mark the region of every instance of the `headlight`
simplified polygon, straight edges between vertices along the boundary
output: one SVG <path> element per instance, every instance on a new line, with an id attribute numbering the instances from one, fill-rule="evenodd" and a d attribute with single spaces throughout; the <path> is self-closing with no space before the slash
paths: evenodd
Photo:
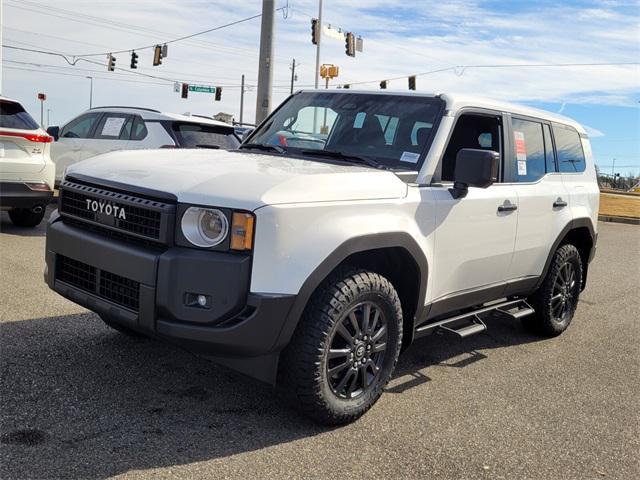
<path id="1" fill-rule="evenodd" d="M 182 218 L 181 225 L 182 232 L 185 238 L 191 243 L 196 246 L 206 248 L 216 246 L 225 240 L 229 231 L 229 223 L 227 218 L 223 212 L 217 209 L 197 207 L 189 207 L 185 212 Z"/>

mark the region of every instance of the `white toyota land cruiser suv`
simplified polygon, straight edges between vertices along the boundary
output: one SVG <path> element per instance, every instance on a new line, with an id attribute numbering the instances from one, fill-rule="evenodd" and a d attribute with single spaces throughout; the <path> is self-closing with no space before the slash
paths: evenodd
<path id="1" fill-rule="evenodd" d="M 299 408 L 322 423 L 337 424 L 355 420 L 375 403 L 393 373 L 400 351 L 417 338 L 437 331 L 463 337 L 486 330 L 485 318 L 494 314 L 522 320 L 525 326 L 544 335 L 558 335 L 569 326 L 587 277 L 588 263 L 594 255 L 597 235 L 598 190 L 590 145 L 583 127 L 568 118 L 520 106 L 460 96 L 341 90 L 297 92 L 281 105 L 234 151 L 136 151 L 111 153 L 70 167 L 60 189 L 60 207 L 48 223 L 45 278 L 49 286 L 60 294 L 98 313 L 107 324 L 121 331 L 167 339 L 263 381 L 281 385 Z"/>

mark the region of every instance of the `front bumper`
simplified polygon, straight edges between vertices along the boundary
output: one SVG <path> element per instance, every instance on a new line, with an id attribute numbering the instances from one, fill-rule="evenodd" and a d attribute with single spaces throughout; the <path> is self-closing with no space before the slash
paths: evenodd
<path id="1" fill-rule="evenodd" d="M 33 190 L 28 187 L 26 183 L 22 182 L 0 182 L 0 207 L 5 208 L 25 208 L 30 209 L 38 205 L 45 207 L 49 204 L 53 195 L 53 190 L 45 191 Z"/>
<path id="2" fill-rule="evenodd" d="M 45 280 L 49 287 L 63 296 L 119 324 L 148 335 L 163 338 L 197 352 L 257 378 L 270 382 L 275 381 L 279 336 L 296 296 L 290 295 L 253 294 L 249 292 L 251 256 L 176 247 L 158 250 L 107 237 L 64 223 L 55 211 L 47 227 Z M 193 302 L 194 295 L 205 295 L 208 300 L 204 308 Z"/>

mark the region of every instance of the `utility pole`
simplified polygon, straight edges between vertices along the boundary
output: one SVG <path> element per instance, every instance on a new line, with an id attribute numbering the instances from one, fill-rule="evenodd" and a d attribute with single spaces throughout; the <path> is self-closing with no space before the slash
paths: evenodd
<path id="1" fill-rule="evenodd" d="M 255 123 L 258 124 L 267 117 L 271 109 L 271 95 L 273 80 L 273 41 L 275 22 L 275 0 L 263 0 L 261 28 L 260 49 L 258 80 Z"/>
<path id="2" fill-rule="evenodd" d="M 245 76 L 246 75 L 242 74 L 241 78 L 241 82 L 240 103 L 240 107 L 239 122 L 241 126 L 243 123 L 243 110 L 244 102 L 245 82 Z"/>
<path id="3" fill-rule="evenodd" d="M 3 72 L 3 50 L 2 46 L 3 42 L 3 25 L 4 21 L 3 12 L 3 0 L 0 0 L 0 94 L 2 94 Z"/>
<path id="4" fill-rule="evenodd" d="M 92 106 L 93 82 L 93 77 L 89 76 L 85 77 L 88 79 L 90 79 L 90 98 L 89 107 L 91 110 Z"/>
<path id="5" fill-rule="evenodd" d="M 291 77 L 290 94 L 293 94 L 295 77 L 295 70 L 296 66 L 295 57 L 292 61 L 291 72 Z"/>
<path id="6" fill-rule="evenodd" d="M 322 33 L 322 18 L 323 4 L 323 0 L 319 0 L 318 26 L 318 35 L 316 49 L 316 57 L 315 74 L 314 86 L 317 90 L 319 85 L 320 67 L 320 56 Z"/>

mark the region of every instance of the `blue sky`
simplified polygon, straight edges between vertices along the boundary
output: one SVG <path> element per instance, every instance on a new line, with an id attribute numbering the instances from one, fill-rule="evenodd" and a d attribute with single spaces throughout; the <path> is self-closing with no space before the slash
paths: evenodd
<path id="1" fill-rule="evenodd" d="M 464 65 L 635 62 L 640 60 L 640 2 L 622 0 L 546 1 L 421 0 L 413 3 L 402 0 L 325 0 L 325 23 L 364 36 L 365 51 L 354 58 L 344 56 L 344 42 L 325 36 L 321 62 L 339 64 L 341 71 L 336 83 L 361 83 L 358 88 L 377 89 L 379 80 L 404 77 L 389 84 L 389 89 L 406 90 L 406 77 L 411 74 Z M 246 75 L 245 121 L 254 117 L 260 20 L 254 20 L 170 46 L 169 55 L 160 67 L 151 67 L 151 51 L 141 50 L 138 73 L 160 76 L 165 80 L 147 78 L 128 72 L 128 54 L 117 55 L 117 66 L 126 70 L 107 73 L 106 67 L 82 62 L 72 67 L 58 57 L 4 49 L 3 94 L 20 99 L 36 117 L 39 113 L 36 92 L 46 91 L 52 124 L 62 124 L 88 107 L 89 76 L 94 76 L 94 105 L 130 104 L 168 111 L 207 114 L 225 111 L 239 117 L 240 75 Z M 587 66 L 566 68 L 457 68 L 417 78 L 418 90 L 475 94 L 529 104 L 575 118 L 590 130 L 597 163 L 611 166 L 614 157 L 621 173 L 640 172 L 640 66 Z M 76 55 L 128 49 L 163 41 L 260 13 L 260 0 L 4 0 L 4 44 Z M 312 86 L 315 49 L 310 40 L 310 17 L 317 15 L 317 0 L 288 0 L 288 15 L 277 14 L 274 83 L 274 104 L 281 102 L 288 94 L 291 58 L 297 58 L 298 87 Z M 223 86 L 223 100 L 215 103 L 205 94 L 192 94 L 186 101 L 173 91 L 173 80 Z M 103 55 L 92 59 L 105 64 Z M 284 6 L 287 0 L 278 0 L 278 6 Z"/>

